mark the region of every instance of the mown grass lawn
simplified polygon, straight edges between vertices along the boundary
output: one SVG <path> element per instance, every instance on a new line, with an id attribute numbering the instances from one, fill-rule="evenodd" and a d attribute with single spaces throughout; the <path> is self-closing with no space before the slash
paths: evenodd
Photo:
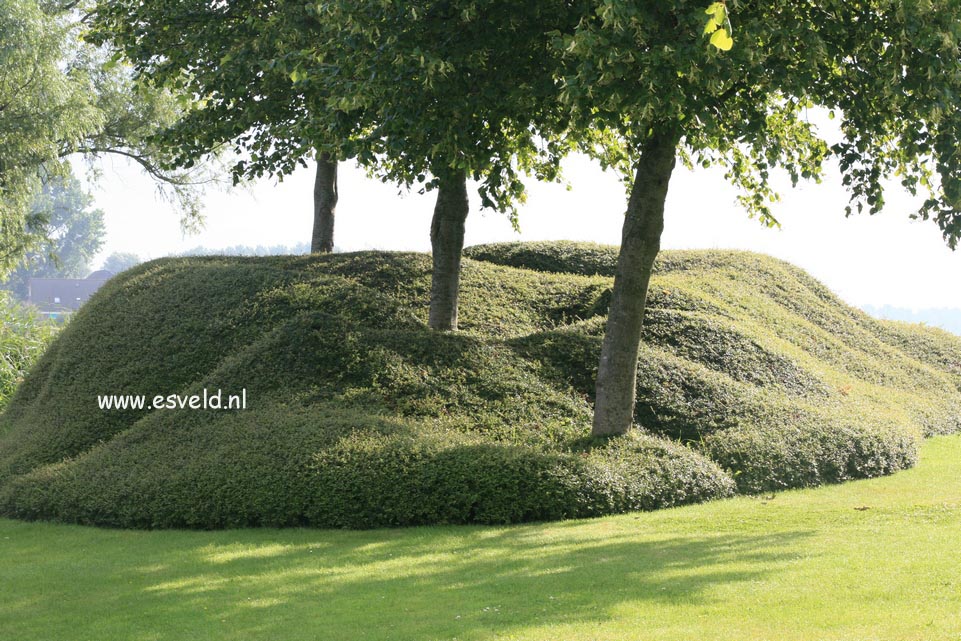
<path id="1" fill-rule="evenodd" d="M 592 640 L 715 639 L 828 640 L 961 639 L 961 436 L 928 440 L 918 468 L 887 478 L 768 497 L 744 498 L 672 510 L 583 521 L 512 527 L 440 527 L 382 531 L 252 530 L 217 532 L 154 532 L 116 531 L 0 520 L 0 638 L 11 641 L 267 639 L 281 641 L 359 639 L 515 639 Z"/>

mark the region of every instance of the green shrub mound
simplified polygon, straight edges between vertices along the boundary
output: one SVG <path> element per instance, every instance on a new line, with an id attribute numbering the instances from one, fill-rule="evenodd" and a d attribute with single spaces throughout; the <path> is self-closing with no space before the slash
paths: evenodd
<path id="1" fill-rule="evenodd" d="M 152 419 L 71 461 L 44 466 L 13 479 L 0 492 L 0 504 L 8 516 L 138 528 L 213 528 L 251 526 L 306 526 L 359 528 L 447 523 L 510 523 L 584 517 L 697 502 L 732 494 L 734 484 L 715 464 L 686 448 L 643 434 L 578 452 L 506 443 L 420 421 L 330 409 L 326 403 L 292 410 L 289 405 L 227 418 L 174 422 Z"/>
<path id="2" fill-rule="evenodd" d="M 770 258 L 738 252 L 666 252 L 657 265 L 638 374 L 637 429 L 624 438 L 589 439 L 592 390 L 617 250 L 593 245 L 535 243 L 471 248 L 464 263 L 461 299 L 462 332 L 444 335 L 426 329 L 431 260 L 425 255 L 369 252 L 313 257 L 163 259 L 137 267 L 110 281 L 73 319 L 20 386 L 0 420 L 0 515 L 137 528 L 268 526 L 376 527 L 440 523 L 504 523 L 582 517 L 683 504 L 746 493 L 888 474 L 913 464 L 920 437 L 959 430 L 961 399 L 961 341 L 943 332 L 871 319 L 844 305 L 800 270 Z M 191 395 L 205 391 L 247 395 L 246 410 L 180 409 L 102 410 L 97 395 Z"/>

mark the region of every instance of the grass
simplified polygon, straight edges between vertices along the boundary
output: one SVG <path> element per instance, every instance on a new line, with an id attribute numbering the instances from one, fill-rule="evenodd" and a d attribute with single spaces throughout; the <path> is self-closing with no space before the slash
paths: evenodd
<path id="1" fill-rule="evenodd" d="M 655 512 L 558 523 L 502 527 L 451 526 L 365 532 L 266 529 L 213 532 L 101 530 L 76 526 L 0 521 L 0 628 L 3 638 L 19 641 L 203 640 L 478 640 L 495 639 L 589 641 L 668 640 L 957 640 L 961 634 L 961 563 L 956 546 L 961 538 L 961 436 L 945 436 L 925 441 L 919 466 L 891 477 L 767 496 L 739 498 Z"/>

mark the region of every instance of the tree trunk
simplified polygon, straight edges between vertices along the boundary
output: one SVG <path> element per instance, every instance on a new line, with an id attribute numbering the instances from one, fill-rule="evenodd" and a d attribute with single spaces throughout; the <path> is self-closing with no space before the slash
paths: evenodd
<path id="1" fill-rule="evenodd" d="M 431 236 L 433 265 L 429 320 L 430 328 L 443 331 L 452 331 L 457 329 L 458 321 L 458 301 L 461 257 L 464 242 L 465 224 L 469 208 L 465 172 L 458 172 L 452 175 L 441 178 L 431 228 Z"/>
<path id="2" fill-rule="evenodd" d="M 314 220 L 311 244 L 311 253 L 329 253 L 333 251 L 334 245 L 334 227 L 335 213 L 338 200 L 337 169 L 337 161 L 333 159 L 326 153 L 317 153 L 317 166 L 314 189 Z"/>
<path id="3" fill-rule="evenodd" d="M 643 319 L 649 283 L 664 226 L 664 208 L 669 183 L 674 167 L 679 134 L 672 129 L 661 131 L 655 129 L 654 135 L 643 145 L 626 213 L 608 318 L 597 375 L 592 435 L 610 435 L 627 433 L 633 422 L 637 366 Z"/>

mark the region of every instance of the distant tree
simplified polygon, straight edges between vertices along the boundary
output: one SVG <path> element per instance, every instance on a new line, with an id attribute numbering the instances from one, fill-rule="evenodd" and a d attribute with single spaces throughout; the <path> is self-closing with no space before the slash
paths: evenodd
<path id="1" fill-rule="evenodd" d="M 771 170 L 782 167 L 796 183 L 801 178 L 821 178 L 827 158 L 836 159 L 852 197 L 852 207 L 878 213 L 884 204 L 882 181 L 896 175 L 911 193 L 924 189 L 928 196 L 917 216 L 935 219 L 952 248 L 961 235 L 961 153 L 957 152 L 961 131 L 961 5 L 957 2 L 892 2 L 873 0 L 722 2 L 590 0 L 592 10 L 571 32 L 556 32 L 556 46 L 568 62 L 562 75 L 563 99 L 577 111 L 580 131 L 593 130 L 597 155 L 607 162 L 631 167 L 633 175 L 609 315 L 597 376 L 594 434 L 618 434 L 632 426 L 639 341 L 649 282 L 664 223 L 664 203 L 678 154 L 683 162 L 724 166 L 728 177 L 744 190 L 743 204 L 766 224 L 777 224 L 769 205 L 775 195 L 769 184 Z M 815 105 L 840 117 L 841 140 L 829 147 L 806 114 Z M 713 195 L 704 193 L 704 209 L 713 208 Z"/>
<path id="2" fill-rule="evenodd" d="M 114 252 L 105 259 L 100 269 L 108 271 L 114 274 L 118 274 L 139 264 L 143 261 L 137 254 L 129 252 Z"/>
<path id="3" fill-rule="evenodd" d="M 31 209 L 31 224 L 39 226 L 29 232 L 44 239 L 26 254 L 21 263 L 10 275 L 3 285 L 21 299 L 26 299 L 29 278 L 83 278 L 90 270 L 90 261 L 102 246 L 106 232 L 102 210 L 92 208 L 93 199 L 71 173 L 60 177 L 50 179 L 35 199 Z"/>

